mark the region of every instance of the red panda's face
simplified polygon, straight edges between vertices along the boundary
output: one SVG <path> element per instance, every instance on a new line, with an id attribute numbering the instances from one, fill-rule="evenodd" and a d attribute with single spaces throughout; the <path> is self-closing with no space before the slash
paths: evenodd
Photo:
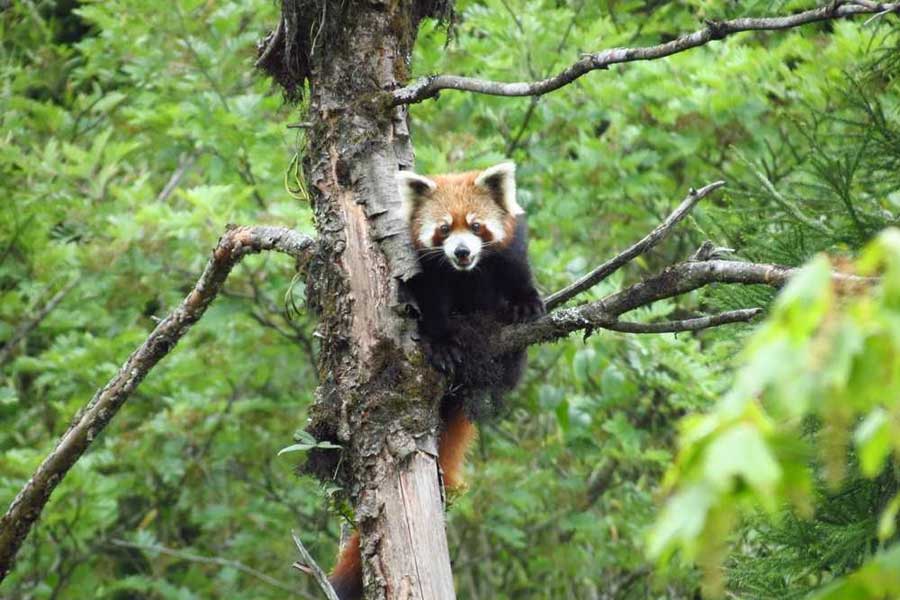
<path id="1" fill-rule="evenodd" d="M 515 200 L 515 167 L 513 163 L 502 163 L 484 171 L 434 176 L 429 178 L 405 170 L 398 173 L 399 188 L 413 243 L 422 254 L 439 254 L 455 269 L 466 272 L 475 268 L 485 252 L 508 244 L 513 234 L 516 216 L 523 212 Z"/>

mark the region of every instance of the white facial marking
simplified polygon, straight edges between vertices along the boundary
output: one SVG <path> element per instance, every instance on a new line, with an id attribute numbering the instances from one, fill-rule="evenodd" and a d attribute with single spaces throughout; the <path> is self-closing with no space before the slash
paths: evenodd
<path id="1" fill-rule="evenodd" d="M 453 232 L 446 239 L 443 244 L 444 253 L 452 266 L 458 270 L 466 271 L 474 268 L 480 256 L 482 240 L 477 236 L 467 231 L 465 232 Z"/>
<path id="2" fill-rule="evenodd" d="M 427 248 L 433 246 L 433 237 L 437 229 L 441 224 L 428 218 L 422 218 L 420 225 L 418 240 L 422 246 Z"/>
<path id="3" fill-rule="evenodd" d="M 497 243 L 501 242 L 505 239 L 506 235 L 504 224 L 501 220 L 494 218 L 489 218 L 485 220 L 484 225 L 492 235 L 492 243 Z"/>
<path id="4" fill-rule="evenodd" d="M 449 227 L 452 222 L 452 217 L 448 214 L 438 221 L 424 216 L 421 219 L 418 240 L 423 247 L 434 247 L 433 237 L 438 233 L 439 228 L 446 224 Z"/>
<path id="5" fill-rule="evenodd" d="M 416 206 L 417 200 L 424 191 L 431 192 L 436 188 L 436 183 L 426 177 L 410 171 L 398 171 L 396 175 L 403 216 L 407 222 L 411 222 Z"/>

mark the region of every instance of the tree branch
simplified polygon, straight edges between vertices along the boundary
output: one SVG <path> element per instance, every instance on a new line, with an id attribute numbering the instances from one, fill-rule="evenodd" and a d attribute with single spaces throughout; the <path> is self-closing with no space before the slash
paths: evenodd
<path id="1" fill-rule="evenodd" d="M 728 311 L 713 315 L 674 321 L 647 323 L 616 321 L 600 326 L 600 328 L 626 333 L 645 334 L 670 333 L 700 330 L 726 324 L 749 321 L 764 312 L 762 308 L 753 308 Z"/>
<path id="2" fill-rule="evenodd" d="M 314 252 L 315 243 L 310 237 L 285 228 L 275 227 L 230 227 L 220 239 L 204 271 L 193 289 L 179 306 L 161 321 L 141 346 L 137 348 L 117 374 L 80 410 L 73 423 L 18 494 L 0 521 L 0 583 L 11 569 L 15 556 L 33 524 L 40 515 L 53 490 L 106 426 L 152 368 L 173 349 L 176 344 L 201 317 L 220 290 L 231 269 L 246 255 L 271 250 L 288 254 L 300 260 L 307 260 Z"/>
<path id="3" fill-rule="evenodd" d="M 425 77 L 392 93 L 394 105 L 417 103 L 437 95 L 440 90 L 449 89 L 499 96 L 539 96 L 558 89 L 594 70 L 606 69 L 615 64 L 658 59 L 705 45 L 711 41 L 723 39 L 733 34 L 746 31 L 787 29 L 811 23 L 868 14 L 880 15 L 900 11 L 900 2 L 882 3 L 863 1 L 854 2 L 837 0 L 820 7 L 791 15 L 754 18 L 742 18 L 720 21 L 707 21 L 707 27 L 658 45 L 633 48 L 614 48 L 586 55 L 556 75 L 542 80 L 527 82 L 500 82 L 453 75 L 436 75 Z"/>
<path id="4" fill-rule="evenodd" d="M 321 568 L 314 560 L 297 535 L 292 531 L 292 538 L 301 556 L 301 560 L 294 563 L 293 566 L 303 572 L 312 575 L 328 600 L 341 600 L 338 596 L 325 573 Z"/>
<path id="5" fill-rule="evenodd" d="M 191 153 L 180 157 L 178 166 L 172 174 L 164 187 L 156 197 L 156 202 L 161 203 L 167 201 L 177 188 L 185 174 L 188 172 L 197 160 L 197 154 Z"/>
<path id="6" fill-rule="evenodd" d="M 658 274 L 599 300 L 571 308 L 560 309 L 533 322 L 503 327 L 491 349 L 498 354 L 525 348 L 530 345 L 559 339 L 577 331 L 591 331 L 599 328 L 641 333 L 650 331 L 654 324 L 623 323 L 617 320 L 620 315 L 639 307 L 647 306 L 659 300 L 676 296 L 713 283 L 746 284 L 758 284 L 781 288 L 799 269 L 778 265 L 719 260 L 685 261 L 668 267 Z M 699 329 L 704 322 L 709 326 L 743 320 L 736 316 L 748 316 L 747 312 L 736 311 L 720 315 L 666 324 L 656 324 L 656 327 L 683 325 Z M 836 282 L 854 285 L 869 284 L 873 279 L 835 272 L 833 278 Z M 632 331 L 641 328 L 649 331 Z"/>
<path id="7" fill-rule="evenodd" d="M 592 271 L 565 288 L 554 293 L 545 299 L 546 309 L 550 311 L 582 292 L 599 283 L 633 259 L 649 250 L 665 237 L 677 224 L 687 216 L 699 200 L 725 185 L 725 181 L 718 181 L 707 185 L 697 190 L 691 189 L 688 195 L 680 205 L 659 225 L 646 236 L 616 256 L 600 265 Z"/>

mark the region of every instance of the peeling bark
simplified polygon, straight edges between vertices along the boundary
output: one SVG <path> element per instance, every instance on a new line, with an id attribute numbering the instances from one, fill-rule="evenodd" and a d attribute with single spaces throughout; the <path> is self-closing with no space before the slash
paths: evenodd
<path id="1" fill-rule="evenodd" d="M 413 338 L 417 323 L 407 315 L 402 298 L 402 282 L 415 274 L 419 267 L 399 210 L 394 173 L 413 166 L 405 107 L 391 107 L 391 94 L 406 76 L 407 62 L 420 17 L 442 2 L 393 1 L 326 3 L 322 21 L 312 24 L 330 35 L 300 62 L 308 65 L 311 133 L 306 165 L 319 239 L 317 256 L 310 262 L 307 288 L 310 307 L 319 314 L 318 337 L 323 340 L 318 367 L 320 383 L 311 412 L 310 431 L 319 438 L 334 439 L 344 446 L 338 478 L 354 505 L 360 534 L 367 598 L 451 599 L 455 598 L 443 519 L 443 502 L 436 458 L 437 408 L 443 392 L 442 381 L 425 363 Z M 283 13 L 286 35 L 304 29 L 295 22 L 305 0 L 286 0 Z M 317 466 L 314 456 L 309 468 L 321 477 L 332 477 L 338 460 L 334 451 Z"/>

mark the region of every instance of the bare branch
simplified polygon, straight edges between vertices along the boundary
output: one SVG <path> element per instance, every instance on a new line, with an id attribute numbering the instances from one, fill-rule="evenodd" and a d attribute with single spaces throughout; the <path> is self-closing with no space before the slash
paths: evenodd
<path id="1" fill-rule="evenodd" d="M 16 554 L 34 522 L 39 517 L 53 490 L 106 426 L 152 368 L 169 353 L 194 323 L 199 320 L 218 293 L 232 268 L 246 255 L 270 250 L 285 253 L 301 260 L 309 259 L 314 250 L 314 241 L 306 235 L 281 227 L 230 227 L 220 239 L 204 271 L 193 289 L 179 306 L 160 322 L 140 347 L 136 349 L 116 375 L 82 408 L 72 424 L 18 494 L 0 521 L 0 582 L 9 573 Z"/>
<path id="2" fill-rule="evenodd" d="M 197 159 L 197 155 L 193 153 L 181 156 L 178 166 L 172 174 L 164 187 L 157 196 L 156 200 L 158 203 L 165 202 L 177 188 L 185 174 L 189 171 Z"/>
<path id="3" fill-rule="evenodd" d="M 265 63 L 269 58 L 273 51 L 279 44 L 283 43 L 284 33 L 285 28 L 284 17 L 282 16 L 279 21 L 275 30 L 267 35 L 264 39 L 259 42 L 258 52 L 259 56 L 253 65 L 257 68 L 262 68 Z"/>
<path id="4" fill-rule="evenodd" d="M 301 556 L 301 561 L 294 562 L 294 567 L 301 571 L 312 575 L 324 593 L 328 600 L 340 600 L 329 580 L 327 576 L 318 564 L 314 561 L 312 557 L 296 534 L 292 531 L 292 538 Z"/>
<path id="5" fill-rule="evenodd" d="M 30 318 L 21 323 L 19 327 L 15 330 L 10 338 L 0 349 L 0 365 L 5 364 L 13 352 L 17 344 L 24 338 L 48 316 L 61 302 L 65 297 L 75 286 L 79 282 L 78 278 L 74 278 L 60 289 L 47 303 Z"/>
<path id="6" fill-rule="evenodd" d="M 765 311 L 761 308 L 753 308 L 728 311 L 713 315 L 674 321 L 649 323 L 618 321 L 599 326 L 601 328 L 626 333 L 645 334 L 668 333 L 695 331 L 727 324 L 750 321 Z"/>
<path id="7" fill-rule="evenodd" d="M 237 570 L 253 577 L 273 587 L 308 600 L 316 600 L 313 596 L 300 590 L 295 587 L 280 581 L 258 570 L 238 561 L 219 557 L 211 557 L 174 549 L 158 545 L 134 543 L 118 539 L 111 539 L 110 544 L 114 546 L 148 551 L 173 557 L 181 560 L 230 568 Z"/>
<path id="8" fill-rule="evenodd" d="M 770 264 L 763 264 L 721 260 L 711 260 L 703 262 L 691 261 L 678 263 L 665 269 L 661 273 L 599 300 L 571 308 L 560 309 L 530 323 L 505 326 L 492 346 L 495 352 L 502 353 L 525 348 L 532 344 L 556 340 L 576 331 L 603 328 L 612 329 L 623 324 L 617 320 L 620 315 L 639 307 L 647 306 L 659 300 L 676 296 L 713 283 L 745 284 L 759 284 L 780 288 L 797 272 L 796 268 Z M 845 274 L 835 273 L 832 278 L 839 283 L 851 285 L 868 285 L 873 279 Z M 633 327 L 638 324 L 630 324 L 625 327 Z"/>
<path id="9" fill-rule="evenodd" d="M 600 265 L 592 271 L 565 288 L 554 293 L 545 299 L 546 309 L 550 311 L 585 290 L 599 283 L 623 266 L 638 256 L 646 252 L 664 238 L 680 221 L 684 219 L 699 201 L 706 196 L 725 185 L 725 181 L 718 181 L 707 185 L 697 190 L 691 189 L 688 195 L 684 200 L 668 217 L 646 236 L 616 256 Z"/>
<path id="10" fill-rule="evenodd" d="M 704 45 L 715 40 L 721 40 L 733 34 L 747 31 L 788 29 L 811 23 L 868 14 L 880 15 L 900 11 L 900 3 L 851 2 L 836 0 L 823 6 L 791 15 L 753 18 L 742 18 L 720 21 L 707 21 L 706 27 L 663 44 L 633 48 L 614 48 L 586 55 L 556 75 L 542 80 L 527 82 L 500 82 L 453 75 L 437 75 L 426 77 L 395 91 L 393 101 L 395 105 L 417 103 L 437 95 L 440 90 L 449 89 L 499 96 L 539 96 L 563 87 L 591 71 L 605 69 L 614 64 L 659 59 Z"/>

